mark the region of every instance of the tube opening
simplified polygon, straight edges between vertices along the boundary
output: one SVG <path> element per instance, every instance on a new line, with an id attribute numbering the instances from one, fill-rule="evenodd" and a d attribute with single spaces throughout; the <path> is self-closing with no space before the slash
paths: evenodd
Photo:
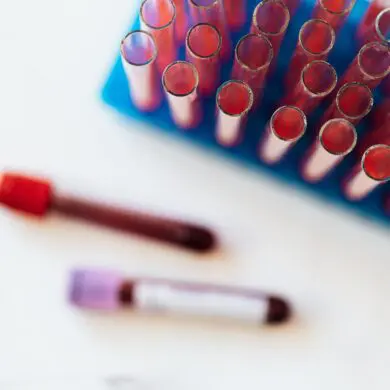
<path id="1" fill-rule="evenodd" d="M 286 141 L 292 142 L 297 140 L 302 137 L 306 130 L 307 124 L 306 116 L 301 110 L 296 107 L 290 106 L 284 106 L 276 110 L 271 119 L 270 123 L 272 132 L 280 139 Z"/>
<path id="2" fill-rule="evenodd" d="M 221 34 L 219 32 L 216 27 L 206 23 L 202 23 L 196 25 L 189 30 L 187 37 L 187 46 L 193 55 L 199 58 L 204 59 L 211 58 L 219 54 L 220 50 L 221 50 L 222 40 Z"/>
<path id="3" fill-rule="evenodd" d="M 318 19 L 313 19 L 306 22 L 302 27 L 299 34 L 299 41 L 303 49 L 311 55 L 317 56 L 321 56 L 325 55 L 331 51 L 335 43 L 336 34 L 334 30 L 328 22 Z"/>
<path id="4" fill-rule="evenodd" d="M 339 91 L 336 98 L 336 102 L 338 110 L 344 115 L 348 118 L 353 119 L 358 119 L 362 118 L 368 114 L 371 110 L 373 106 L 374 102 L 372 93 L 370 89 L 365 85 L 360 83 L 350 83 L 344 85 Z"/>
<path id="5" fill-rule="evenodd" d="M 150 28 L 155 30 L 159 30 L 163 29 L 167 27 L 173 23 L 176 16 L 176 9 L 174 3 L 170 0 L 144 0 L 141 5 L 140 11 L 140 15 L 143 22 Z"/>
<path id="6" fill-rule="evenodd" d="M 178 61 L 169 65 L 165 70 L 162 77 L 163 81 L 163 85 L 166 91 L 171 94 L 175 96 L 187 96 L 194 92 L 198 86 L 199 80 L 198 73 L 194 65 L 190 63 L 183 61 Z"/>
<path id="7" fill-rule="evenodd" d="M 148 33 L 140 30 L 130 32 L 122 41 L 121 44 L 121 53 L 126 62 L 132 65 L 137 66 L 143 66 L 153 62 L 157 56 L 157 48 L 154 40 L 152 36 Z"/>
<path id="8" fill-rule="evenodd" d="M 279 35 L 283 34 L 286 30 L 289 24 L 290 20 L 290 14 L 288 8 L 282 1 L 278 0 L 263 0 L 256 8 L 253 17 L 253 23 L 259 32 L 268 35 Z"/>
<path id="9" fill-rule="evenodd" d="M 309 92 L 317 97 L 322 97 L 326 96 L 332 92 L 336 86 L 337 82 L 337 75 L 336 71 L 333 66 L 328 63 L 324 61 L 313 61 L 306 65 L 302 73 L 302 80 L 305 87 Z"/>
<path id="10" fill-rule="evenodd" d="M 384 77 L 390 72 L 390 47 L 384 43 L 376 42 L 372 42 L 365 45 L 360 51 L 358 55 L 358 63 L 361 69 L 366 76 L 372 79 L 376 79 Z"/>
<path id="11" fill-rule="evenodd" d="M 353 150 L 356 145 L 357 141 L 357 133 L 355 127 L 351 123 L 346 120 L 342 119 L 333 119 L 324 124 L 324 125 L 321 129 L 319 137 L 321 144 L 327 152 L 333 155 L 342 156 L 349 154 Z"/>
<path id="12" fill-rule="evenodd" d="M 364 155 L 362 161 L 362 166 L 365 173 L 373 180 L 382 182 L 390 180 L 390 146 L 386 145 L 374 145 L 367 150 Z"/>
<path id="13" fill-rule="evenodd" d="M 247 113 L 251 108 L 253 104 L 253 93 L 250 87 L 245 83 L 241 81 L 232 80 L 228 81 L 221 85 L 217 92 L 217 104 L 221 111 L 230 116 L 241 116 Z"/>

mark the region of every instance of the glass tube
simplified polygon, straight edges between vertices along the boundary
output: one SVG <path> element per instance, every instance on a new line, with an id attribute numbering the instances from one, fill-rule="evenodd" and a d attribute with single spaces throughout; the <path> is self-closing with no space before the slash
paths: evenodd
<path id="1" fill-rule="evenodd" d="M 230 56 L 231 50 L 231 40 L 225 16 L 224 8 L 223 4 L 223 0 L 189 0 L 189 6 L 193 24 L 206 23 L 213 25 L 217 28 L 220 33 L 222 38 L 221 58 L 226 59 Z M 203 38 L 204 42 L 207 39 L 207 35 Z"/>
<path id="2" fill-rule="evenodd" d="M 306 65 L 302 72 L 299 82 L 283 100 L 283 105 L 293 105 L 299 108 L 308 115 L 317 108 L 321 101 L 333 91 L 337 84 L 337 74 L 335 69 L 328 63 L 324 61 L 313 61 Z"/>
<path id="3" fill-rule="evenodd" d="M 320 121 L 321 125 L 333 118 L 344 118 L 356 126 L 365 116 L 369 114 L 373 106 L 374 102 L 373 96 L 371 91 L 365 84 L 357 83 L 350 83 L 344 85 L 337 94 L 336 98 L 327 110 Z"/>
<path id="4" fill-rule="evenodd" d="M 372 1 L 367 10 L 360 24 L 358 31 L 358 37 L 362 38 L 365 34 L 368 29 L 375 23 L 375 20 L 378 14 L 383 10 L 388 7 L 389 7 L 389 3 L 388 0 L 375 0 L 373 1 Z"/>
<path id="5" fill-rule="evenodd" d="M 203 95 L 210 95 L 215 92 L 220 80 L 220 53 L 222 41 L 222 38 L 218 30 L 213 26 L 209 24 L 197 24 L 189 30 L 186 41 L 186 50 L 187 60 L 195 65 L 199 74 L 199 92 Z"/>
<path id="6" fill-rule="evenodd" d="M 374 145 L 365 152 L 362 158 L 361 165 L 360 164 L 354 169 L 350 178 L 348 179 L 344 188 L 344 193 L 347 198 L 352 201 L 358 201 L 363 199 L 371 193 L 378 186 L 390 180 L 390 146 L 386 145 Z"/>
<path id="7" fill-rule="evenodd" d="M 375 89 L 380 83 L 390 72 L 390 49 L 388 45 L 378 42 L 370 42 L 362 47 L 355 59 L 346 71 L 340 81 L 339 85 L 341 85 L 352 82 L 361 82 L 367 85 L 372 89 Z"/>
<path id="8" fill-rule="evenodd" d="M 313 12 L 313 18 L 320 19 L 327 21 L 333 28 L 337 32 L 342 26 L 349 15 L 355 4 L 355 0 L 317 0 L 317 2 Z"/>
<path id="9" fill-rule="evenodd" d="M 362 42 L 366 43 L 376 41 L 382 42 L 388 45 L 390 44 L 390 8 L 386 8 L 379 13 L 372 24 L 368 26 L 366 30 L 361 30 L 359 31 L 361 35 L 360 38 Z"/>
<path id="10" fill-rule="evenodd" d="M 283 106 L 275 111 L 266 127 L 266 131 L 264 136 L 260 143 L 258 154 L 260 159 L 269 164 L 273 164 L 279 162 L 284 156 L 298 141 L 305 133 L 307 126 L 307 122 L 306 115 L 298 108 L 291 106 Z"/>
<path id="11" fill-rule="evenodd" d="M 177 126 L 186 129 L 195 127 L 201 120 L 201 114 L 199 100 L 197 95 L 197 91 L 199 80 L 198 72 L 193 64 L 183 61 L 176 61 L 168 66 L 164 72 L 162 79 L 164 88 L 169 104 L 172 117 Z"/>
<path id="12" fill-rule="evenodd" d="M 253 107 L 258 106 L 262 97 L 269 68 L 273 58 L 273 49 L 271 43 L 265 36 L 256 34 L 248 34 L 242 38 L 238 43 L 235 50 L 235 59 L 232 72 L 232 79 L 241 80 L 247 83 L 253 91 L 254 97 L 254 102 Z"/>
<path id="13" fill-rule="evenodd" d="M 176 59 L 177 51 L 175 37 L 175 27 L 176 9 L 172 0 L 143 0 L 140 9 L 140 16 L 142 29 L 152 34 L 156 43 L 158 51 L 157 66 L 160 72 L 163 72 L 166 67 Z"/>
<path id="14" fill-rule="evenodd" d="M 280 0 L 264 0 L 257 5 L 253 15 L 251 31 L 252 33 L 265 35 L 270 41 L 274 50 L 274 59 L 277 57 L 288 26 L 290 21 L 290 12 L 284 2 Z"/>
<path id="15" fill-rule="evenodd" d="M 183 42 L 185 39 L 187 34 L 189 21 L 188 20 L 186 8 L 186 0 L 173 0 L 173 4 L 174 3 L 176 8 L 175 29 L 176 38 L 178 42 Z"/>
<path id="16" fill-rule="evenodd" d="M 228 24 L 231 30 L 237 31 L 241 29 L 246 22 L 246 18 L 247 0 L 224 0 L 224 6 L 226 18 Z"/>
<path id="17" fill-rule="evenodd" d="M 305 180 L 312 183 L 320 181 L 342 161 L 355 148 L 357 141 L 357 133 L 355 127 L 349 122 L 344 119 L 333 119 L 325 123 L 321 129 L 317 140 L 311 148 L 302 168 L 302 175 Z"/>
<path id="18" fill-rule="evenodd" d="M 335 33 L 332 27 L 325 21 L 317 19 L 311 19 L 304 24 L 300 30 L 297 46 L 291 60 L 286 78 L 286 86 L 289 88 L 293 87 L 299 80 L 302 71 L 306 64 L 315 60 L 326 60 L 335 43 Z"/>
<path id="19" fill-rule="evenodd" d="M 126 74 L 129 86 L 130 96 L 135 106 L 142 111 L 153 111 L 160 105 L 162 96 L 160 91 L 160 87 L 157 74 L 156 65 L 157 49 L 153 37 L 148 33 L 140 30 L 136 30 L 129 33 L 121 42 L 121 55 L 123 67 Z"/>
<path id="20" fill-rule="evenodd" d="M 217 118 L 216 137 L 219 144 L 226 147 L 231 147 L 240 143 L 243 137 L 243 133 L 247 120 L 248 114 L 252 107 L 253 103 L 253 93 L 250 87 L 244 82 L 236 80 L 230 80 L 221 85 L 217 92 L 216 102 L 217 108 Z"/>

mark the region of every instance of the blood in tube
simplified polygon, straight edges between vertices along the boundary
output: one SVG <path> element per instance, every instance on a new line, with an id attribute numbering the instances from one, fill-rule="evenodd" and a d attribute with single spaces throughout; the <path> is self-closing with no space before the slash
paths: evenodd
<path id="1" fill-rule="evenodd" d="M 220 80 L 220 53 L 222 42 L 222 38 L 217 28 L 209 24 L 202 23 L 194 26 L 189 30 L 186 41 L 186 49 L 187 61 L 193 63 L 197 69 L 199 74 L 199 90 L 200 94 L 208 96 L 215 92 Z"/>
<path id="2" fill-rule="evenodd" d="M 281 105 L 292 105 L 299 108 L 308 115 L 316 109 L 323 99 L 333 91 L 337 84 L 337 74 L 335 69 L 328 63 L 324 61 L 313 61 L 306 65 L 301 74 L 299 82 L 283 100 Z"/>
<path id="3" fill-rule="evenodd" d="M 258 106 L 263 95 L 263 93 L 269 68 L 273 58 L 273 49 L 271 43 L 264 35 L 252 34 L 247 34 L 238 43 L 235 50 L 235 59 L 232 72 L 232 79 L 241 80 L 247 83 L 252 90 L 254 95 L 253 109 Z"/>
<path id="4" fill-rule="evenodd" d="M 356 0 L 317 0 L 313 13 L 313 18 L 317 19 L 321 19 L 327 21 L 333 28 L 337 32 L 343 25 L 353 8 Z"/>
<path id="5" fill-rule="evenodd" d="M 380 144 L 371 146 L 364 154 L 362 158 L 361 163 L 354 168 L 351 175 L 347 180 L 344 189 L 344 193 L 347 198 L 352 201 L 359 201 L 367 197 L 374 189 L 390 180 L 390 146 L 388 145 Z"/>
<path id="6" fill-rule="evenodd" d="M 123 309 L 130 309 L 151 314 L 186 315 L 204 318 L 247 322 L 256 325 L 264 324 L 275 325 L 285 323 L 290 319 L 292 312 L 290 304 L 283 298 L 256 290 L 234 287 L 220 286 L 150 278 L 128 278 L 117 272 L 95 269 L 79 269 L 72 271 L 70 276 L 69 295 L 69 302 L 78 307 L 86 309 L 112 311 Z"/>
<path id="7" fill-rule="evenodd" d="M 332 118 L 344 118 L 356 126 L 364 117 L 370 113 L 374 103 L 373 95 L 369 87 L 364 84 L 363 83 L 352 83 L 346 84 L 338 91 L 336 98 L 324 114 L 320 122 L 320 126 Z"/>
<path id="8" fill-rule="evenodd" d="M 252 22 L 251 33 L 265 35 L 270 41 L 273 47 L 274 53 L 274 62 L 278 54 L 288 26 L 290 21 L 290 13 L 288 8 L 282 0 L 264 0 L 258 4 L 254 12 Z"/>
<path id="9" fill-rule="evenodd" d="M 291 60 L 286 77 L 286 86 L 292 89 L 299 80 L 303 68 L 310 62 L 316 60 L 326 60 L 330 52 L 334 47 L 336 35 L 332 27 L 325 21 L 318 19 L 311 19 L 304 24 L 300 30 L 297 46 Z"/>
<path id="10" fill-rule="evenodd" d="M 371 28 L 374 23 L 376 18 L 379 13 L 390 5 L 389 0 L 375 0 L 373 1 L 372 1 L 367 10 L 360 24 L 358 31 L 358 36 L 362 39 L 367 31 L 367 30 Z"/>
<path id="11" fill-rule="evenodd" d="M 153 38 L 149 33 L 138 30 L 129 33 L 121 42 L 121 54 L 122 62 L 127 78 L 129 86 L 130 96 L 135 106 L 142 111 L 154 111 L 160 105 L 162 96 L 156 66 L 157 48 Z"/>
<path id="12" fill-rule="evenodd" d="M 382 42 L 390 46 L 390 8 L 386 8 L 378 14 L 373 23 L 364 31 L 359 30 L 361 34 L 360 38 L 362 42 L 366 43 L 376 41 Z"/>
<path id="13" fill-rule="evenodd" d="M 298 141 L 305 134 L 307 126 L 307 121 L 306 116 L 303 111 L 296 107 L 290 106 L 283 106 L 275 111 L 266 127 L 265 133 L 259 145 L 258 154 L 260 159 L 268 164 L 274 164 L 280 161 L 286 154 Z"/>
<path id="14" fill-rule="evenodd" d="M 230 80 L 221 85 L 217 92 L 216 102 L 217 106 L 217 115 L 216 138 L 218 143 L 225 147 L 232 147 L 240 143 L 243 137 L 248 114 L 252 107 L 254 98 L 252 90 L 245 82 L 236 80 Z"/>
<path id="15" fill-rule="evenodd" d="M 165 70 L 162 77 L 163 85 L 169 104 L 171 114 L 174 121 L 178 126 L 184 129 L 194 128 L 198 125 L 202 118 L 201 108 L 197 90 L 199 81 L 199 78 L 197 70 L 193 64 L 185 61 L 176 61 L 168 66 Z"/>
<path id="16" fill-rule="evenodd" d="M 310 149 L 302 167 L 302 175 L 305 180 L 312 183 L 320 181 L 340 163 L 355 148 L 357 141 L 357 133 L 355 127 L 349 122 L 344 119 L 333 119 L 325 123 L 321 129 L 317 140 Z"/>
<path id="17" fill-rule="evenodd" d="M 381 42 L 370 42 L 363 46 L 355 59 L 346 71 L 340 80 L 339 85 L 343 85 L 352 82 L 360 82 L 368 85 L 371 89 L 375 89 L 380 83 L 390 72 L 390 48 L 388 45 Z"/>
<path id="18" fill-rule="evenodd" d="M 246 22 L 247 0 L 239 0 L 241 1 L 233 0 L 224 0 L 224 6 L 227 23 L 231 30 L 236 31 L 240 30 Z"/>
<path id="19" fill-rule="evenodd" d="M 231 47 L 232 45 L 229 31 L 226 20 L 223 3 L 223 0 L 189 0 L 189 6 L 193 24 L 206 23 L 213 25 L 218 29 L 222 37 L 221 58 L 225 60 L 228 59 L 231 53 Z M 207 38 L 207 35 L 201 38 L 204 42 Z"/>
<path id="20" fill-rule="evenodd" d="M 157 64 L 159 71 L 162 73 L 166 67 L 176 59 L 177 51 L 175 35 L 175 30 L 176 8 L 172 0 L 143 0 L 140 9 L 140 15 L 142 30 L 148 31 L 154 38 L 158 49 Z"/>

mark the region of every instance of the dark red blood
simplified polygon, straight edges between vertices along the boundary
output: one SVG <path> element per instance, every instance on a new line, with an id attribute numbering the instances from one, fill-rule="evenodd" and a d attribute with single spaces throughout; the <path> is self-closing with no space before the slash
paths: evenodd
<path id="1" fill-rule="evenodd" d="M 297 139 L 305 130 L 305 121 L 303 116 L 301 112 L 296 109 L 290 107 L 286 107 L 281 110 L 274 116 L 272 124 L 275 132 L 280 138 L 287 141 Z"/>
<path id="2" fill-rule="evenodd" d="M 374 149 L 370 150 L 367 154 L 365 159 L 364 166 L 367 174 L 372 178 L 379 181 L 386 180 L 390 178 L 390 147 L 384 147 L 386 146 L 380 147 L 379 146 Z"/>
<path id="3" fill-rule="evenodd" d="M 220 92 L 218 96 L 218 101 L 222 111 L 229 115 L 241 115 L 250 108 L 251 102 L 251 97 L 250 93 L 245 85 L 241 83 L 231 82 L 223 87 Z"/>
<path id="4" fill-rule="evenodd" d="M 325 149 L 329 152 L 336 155 L 340 155 L 345 153 L 350 150 L 356 141 L 356 134 L 354 130 L 353 126 L 349 126 L 342 122 L 333 122 L 325 128 L 322 134 L 322 143 Z"/>

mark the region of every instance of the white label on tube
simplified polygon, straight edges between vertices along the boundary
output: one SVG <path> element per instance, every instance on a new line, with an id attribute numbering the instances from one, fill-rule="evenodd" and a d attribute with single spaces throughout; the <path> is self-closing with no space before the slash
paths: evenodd
<path id="1" fill-rule="evenodd" d="M 167 314 L 181 314 L 193 316 L 212 317 L 216 317 L 253 322 L 253 323 L 258 324 L 265 320 L 268 310 L 268 303 L 266 299 L 224 292 L 207 290 L 189 289 L 172 285 L 141 281 L 134 287 L 134 294 L 137 308 L 144 311 L 153 312 L 161 312 Z"/>

